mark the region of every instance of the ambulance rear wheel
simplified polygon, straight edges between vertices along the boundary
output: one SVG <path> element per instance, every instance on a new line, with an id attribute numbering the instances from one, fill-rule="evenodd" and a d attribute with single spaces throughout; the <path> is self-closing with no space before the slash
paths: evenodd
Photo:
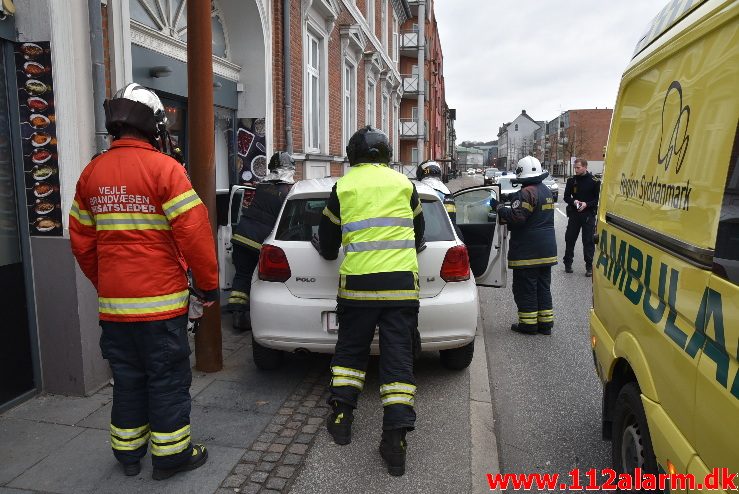
<path id="1" fill-rule="evenodd" d="M 252 337 L 252 347 L 253 361 L 257 368 L 261 370 L 274 370 L 278 368 L 282 362 L 284 353 L 282 351 L 266 347 L 261 345 Z"/>
<path id="2" fill-rule="evenodd" d="M 618 473 L 633 473 L 635 468 L 640 468 L 645 473 L 657 474 L 657 464 L 649 432 L 638 385 L 632 382 L 625 385 L 619 393 L 615 406 L 612 434 L 612 463 Z"/>

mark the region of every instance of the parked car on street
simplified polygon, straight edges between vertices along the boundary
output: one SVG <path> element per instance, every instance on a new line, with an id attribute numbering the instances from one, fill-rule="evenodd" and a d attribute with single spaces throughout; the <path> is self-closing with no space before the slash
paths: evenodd
<path id="1" fill-rule="evenodd" d="M 263 243 L 258 270 L 254 276 L 251 293 L 251 315 L 254 363 L 261 369 L 273 369 L 279 365 L 285 352 L 303 351 L 333 353 L 337 337 L 336 298 L 339 281 L 338 269 L 343 257 L 343 251 L 335 261 L 323 260 L 311 243 L 312 235 L 317 234 L 323 211 L 336 178 L 324 178 L 297 182 L 286 199 L 276 227 Z M 460 241 L 442 204 L 434 190 L 424 184 L 416 183 L 423 209 L 426 226 L 425 236 L 426 248 L 418 254 L 420 297 L 419 329 L 424 351 L 440 351 L 441 363 L 448 368 L 459 369 L 467 367 L 472 359 L 479 309 L 476 285 L 503 287 L 506 283 L 507 229 L 489 220 L 490 198 L 499 196 L 499 186 L 477 186 L 455 192 L 458 226 L 467 240 L 466 244 Z M 240 201 L 236 200 L 230 215 L 238 217 Z M 377 337 L 372 343 L 372 353 L 379 353 L 379 343 Z"/>
<path id="2" fill-rule="evenodd" d="M 552 194 L 554 202 L 558 201 L 559 186 L 554 178 L 550 174 L 543 182 L 549 189 Z"/>
<path id="3" fill-rule="evenodd" d="M 521 185 L 517 183 L 513 183 L 512 181 L 515 175 L 511 175 L 507 176 L 502 176 L 498 178 L 497 183 L 500 188 L 500 192 L 501 202 L 508 202 L 511 195 L 519 190 L 520 190 Z"/>
<path id="4" fill-rule="evenodd" d="M 475 169 L 468 169 L 467 172 L 468 175 L 475 175 Z"/>
<path id="5" fill-rule="evenodd" d="M 496 168 L 487 168 L 484 173 L 484 185 L 491 185 L 495 184 L 495 179 L 503 174 Z"/>

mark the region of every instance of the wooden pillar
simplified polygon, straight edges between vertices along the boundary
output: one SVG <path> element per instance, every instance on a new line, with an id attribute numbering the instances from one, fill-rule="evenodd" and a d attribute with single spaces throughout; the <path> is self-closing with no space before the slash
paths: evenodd
<path id="1" fill-rule="evenodd" d="M 188 160 L 193 186 L 208 210 L 214 239 L 217 239 L 216 229 L 215 178 L 214 123 L 211 13 L 211 0 L 187 0 L 187 28 L 188 114 L 188 139 L 189 147 Z M 207 308 L 195 339 L 196 369 L 206 372 L 215 372 L 222 369 L 222 346 L 220 305 L 217 301 L 213 306 Z"/>

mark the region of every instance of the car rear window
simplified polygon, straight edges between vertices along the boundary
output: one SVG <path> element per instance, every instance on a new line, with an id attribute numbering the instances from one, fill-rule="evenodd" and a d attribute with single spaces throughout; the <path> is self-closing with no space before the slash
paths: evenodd
<path id="1" fill-rule="evenodd" d="M 328 199 L 317 198 L 315 199 L 292 199 L 287 201 L 279 222 L 275 236 L 276 240 L 287 241 L 310 241 L 314 233 L 317 234 L 323 211 Z M 450 241 L 455 238 L 446 212 L 441 202 L 437 200 L 422 200 L 425 224 L 425 238 L 426 242 L 441 241 Z"/>

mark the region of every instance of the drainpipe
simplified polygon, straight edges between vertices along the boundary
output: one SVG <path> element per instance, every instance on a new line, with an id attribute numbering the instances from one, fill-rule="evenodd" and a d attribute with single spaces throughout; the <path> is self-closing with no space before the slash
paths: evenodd
<path id="1" fill-rule="evenodd" d="M 419 27 L 418 38 L 419 47 L 418 50 L 419 86 L 418 99 L 417 103 L 418 109 L 418 130 L 419 134 L 417 142 L 419 163 L 423 162 L 426 158 L 425 153 L 425 98 L 424 94 L 425 90 L 425 31 L 426 9 L 426 1 L 424 0 L 419 3 L 418 10 L 418 23 Z"/>
<path id="2" fill-rule="evenodd" d="M 283 92 L 284 104 L 285 134 L 286 141 L 285 142 L 286 147 L 285 151 L 291 154 L 293 153 L 293 146 L 291 117 L 292 110 L 291 99 L 292 95 L 291 86 L 291 60 L 290 37 L 290 0 L 283 0 L 282 24 L 283 26 L 283 70 L 284 88 Z"/>
<path id="3" fill-rule="evenodd" d="M 106 96 L 106 89 L 103 40 L 101 4 L 100 0 L 88 0 L 87 4 L 90 34 L 89 32 L 91 55 L 91 64 L 93 95 L 94 122 L 95 128 L 95 140 L 96 152 L 99 153 L 107 149 L 108 145 L 107 137 L 108 133 L 105 127 L 105 116 L 103 104 Z"/>

